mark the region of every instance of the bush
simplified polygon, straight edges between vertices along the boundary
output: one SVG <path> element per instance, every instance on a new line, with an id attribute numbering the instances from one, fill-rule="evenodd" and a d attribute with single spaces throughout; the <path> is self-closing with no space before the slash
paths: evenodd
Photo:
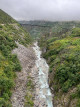
<path id="1" fill-rule="evenodd" d="M 10 102 L 5 100 L 4 98 L 0 98 L 0 107 L 12 107 L 11 103 Z"/>
<path id="2" fill-rule="evenodd" d="M 80 99 L 80 85 L 78 85 L 77 88 L 77 95 Z"/>
<path id="3" fill-rule="evenodd" d="M 79 98 L 76 106 L 76 107 L 80 107 L 80 100 Z"/>
<path id="4" fill-rule="evenodd" d="M 73 37 L 80 36 L 80 28 L 74 28 L 72 31 L 72 35 Z"/>
<path id="5" fill-rule="evenodd" d="M 72 85 L 71 80 L 67 80 L 62 86 L 62 88 L 63 92 L 67 92 L 70 87 L 72 87 Z"/>
<path id="6" fill-rule="evenodd" d="M 12 56 L 11 54 L 7 57 L 11 60 L 10 64 L 12 61 L 13 71 L 21 71 L 22 68 L 19 61 L 17 57 L 17 55 L 13 54 Z"/>
<path id="7" fill-rule="evenodd" d="M 8 78 L 14 78 L 14 72 L 13 74 L 11 66 L 7 65 L 4 67 L 4 72 Z"/>
<path id="8" fill-rule="evenodd" d="M 5 102 L 4 98 L 0 98 L 0 107 L 4 107 L 5 103 Z"/>
<path id="9" fill-rule="evenodd" d="M 0 29 L 1 28 L 4 26 L 0 25 Z"/>
<path id="10" fill-rule="evenodd" d="M 14 71 L 21 71 L 22 67 L 21 67 L 20 63 L 15 63 L 14 67 Z"/>
<path id="11" fill-rule="evenodd" d="M 5 77 L 3 78 L 1 75 L 0 77 L 0 95 L 3 96 L 5 94 L 3 93 L 8 93 L 8 97 L 9 96 L 11 95 L 10 90 L 14 85 L 14 82 L 12 80 Z"/>
<path id="12" fill-rule="evenodd" d="M 56 58 L 56 55 L 52 55 L 50 58 L 50 59 L 49 63 L 53 62 Z"/>

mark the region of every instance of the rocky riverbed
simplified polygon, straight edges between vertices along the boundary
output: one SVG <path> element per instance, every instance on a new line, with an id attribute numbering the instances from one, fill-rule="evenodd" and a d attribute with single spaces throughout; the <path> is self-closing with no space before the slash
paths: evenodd
<path id="1" fill-rule="evenodd" d="M 18 48 L 14 49 L 12 53 L 18 54 L 17 55 L 20 61 L 22 67 L 22 71 L 21 72 L 17 72 L 17 77 L 15 81 L 16 85 L 15 89 L 14 90 L 11 98 L 12 106 L 13 107 L 33 107 L 31 106 L 25 106 L 25 96 L 29 96 L 28 95 L 28 94 L 26 95 L 26 90 L 28 82 L 28 77 L 31 77 L 31 81 L 33 82 L 34 88 L 30 90 L 32 90 L 31 94 L 32 94 L 33 99 L 32 99 L 34 103 L 34 107 L 53 107 L 52 102 L 52 96 L 49 88 L 48 81 L 48 70 L 49 68 L 46 62 L 43 58 L 40 58 L 41 52 L 39 49 L 38 45 L 37 47 L 37 42 L 36 42 L 33 47 L 27 48 L 22 45 L 18 43 L 17 42 Z"/>
<path id="2" fill-rule="evenodd" d="M 17 55 L 22 67 L 22 71 L 20 72 L 16 72 L 17 76 L 16 80 L 15 81 L 16 85 L 11 98 L 12 106 L 13 107 L 24 107 L 25 98 L 26 92 L 27 80 L 28 82 L 27 78 L 30 71 L 31 72 L 32 69 L 35 63 L 35 55 L 32 49 L 33 48 L 27 48 L 22 45 L 18 43 L 17 42 L 18 48 L 14 49 L 12 53 L 17 54 Z"/>

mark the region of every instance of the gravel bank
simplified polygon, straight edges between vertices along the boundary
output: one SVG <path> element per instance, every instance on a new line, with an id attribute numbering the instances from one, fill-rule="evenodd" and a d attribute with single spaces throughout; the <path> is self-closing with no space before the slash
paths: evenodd
<path id="1" fill-rule="evenodd" d="M 22 45 L 17 43 L 18 47 L 19 48 L 14 49 L 12 53 L 17 54 L 17 55 L 22 67 L 22 71 L 20 72 L 15 73 L 17 74 L 17 77 L 15 81 L 16 85 L 11 98 L 12 106 L 13 107 L 24 107 L 25 98 L 26 92 L 27 78 L 29 71 L 30 73 L 35 63 L 35 55 L 32 49 L 33 48 L 27 48 Z"/>

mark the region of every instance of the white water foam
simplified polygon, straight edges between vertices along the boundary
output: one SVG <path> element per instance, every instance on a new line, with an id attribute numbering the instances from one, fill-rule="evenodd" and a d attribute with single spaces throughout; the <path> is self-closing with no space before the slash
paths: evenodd
<path id="1" fill-rule="evenodd" d="M 48 83 L 48 74 L 49 68 L 48 64 L 47 64 L 45 59 L 43 58 L 41 58 L 41 52 L 39 47 L 38 46 L 37 41 L 34 45 L 36 46 L 34 47 L 33 48 L 37 57 L 36 64 L 37 67 L 39 71 L 39 76 L 38 74 L 39 78 L 38 76 L 39 80 L 39 87 L 40 85 L 39 97 L 44 98 L 45 102 L 48 107 L 53 107 L 52 100 L 52 96 Z"/>

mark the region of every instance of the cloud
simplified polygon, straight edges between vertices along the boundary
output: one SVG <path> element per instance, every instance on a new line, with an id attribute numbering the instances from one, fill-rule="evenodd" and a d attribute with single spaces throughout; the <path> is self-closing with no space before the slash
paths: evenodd
<path id="1" fill-rule="evenodd" d="M 18 20 L 46 20 L 55 21 L 60 20 L 58 21 L 62 20 L 60 21 L 65 20 L 80 20 L 80 16 L 79 11 L 80 13 L 80 8 L 79 3 L 80 5 L 80 0 L 0 0 L 0 8 L 7 12 L 9 14 L 14 18 Z"/>

